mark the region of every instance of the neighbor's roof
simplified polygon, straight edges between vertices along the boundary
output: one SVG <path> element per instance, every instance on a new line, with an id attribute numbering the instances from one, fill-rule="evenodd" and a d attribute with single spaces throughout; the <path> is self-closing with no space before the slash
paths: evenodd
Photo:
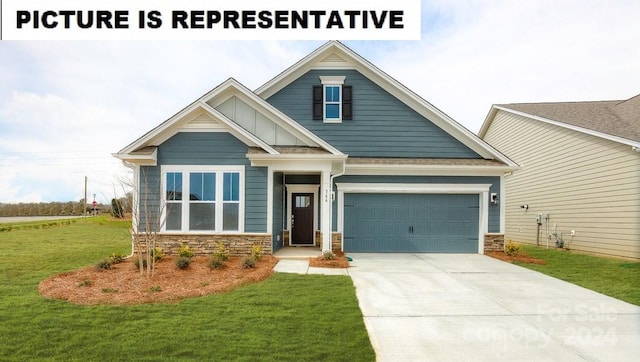
<path id="1" fill-rule="evenodd" d="M 578 130 L 584 129 L 598 133 L 637 142 L 640 142 L 640 94 L 627 100 L 599 101 L 573 102 L 539 103 L 501 104 L 493 106 L 479 134 L 483 138 L 488 129 L 497 109 L 523 114 L 542 121 L 554 121 Z"/>

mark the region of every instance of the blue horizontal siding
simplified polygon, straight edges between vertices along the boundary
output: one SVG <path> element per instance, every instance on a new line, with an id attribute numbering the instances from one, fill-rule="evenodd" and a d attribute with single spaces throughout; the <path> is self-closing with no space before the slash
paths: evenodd
<path id="1" fill-rule="evenodd" d="M 444 158 L 481 158 L 478 154 L 441 129 L 355 70 L 311 70 L 266 100 L 267 101 L 341 151 L 353 157 L 411 157 Z M 319 76 L 346 76 L 345 83 L 353 86 L 353 120 L 346 120 L 341 123 L 326 123 L 312 119 L 312 86 L 321 84 Z"/>
<path id="2" fill-rule="evenodd" d="M 228 133 L 214 133 L 186 132 L 176 134 L 158 147 L 158 166 L 141 168 L 141 198 L 146 195 L 149 205 L 159 205 L 160 195 L 160 166 L 168 165 L 245 165 L 245 232 L 267 232 L 266 222 L 267 214 L 267 167 L 251 167 L 250 162 L 246 157 L 247 146 Z"/>

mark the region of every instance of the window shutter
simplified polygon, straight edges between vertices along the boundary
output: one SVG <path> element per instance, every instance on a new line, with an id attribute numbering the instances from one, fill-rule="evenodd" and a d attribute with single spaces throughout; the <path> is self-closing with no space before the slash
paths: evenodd
<path id="1" fill-rule="evenodd" d="M 352 106 L 353 108 L 352 95 L 352 85 L 342 85 L 342 120 L 352 120 L 353 114 L 352 116 L 353 111 Z"/>
<path id="2" fill-rule="evenodd" d="M 313 120 L 323 120 L 323 85 L 313 85 Z"/>

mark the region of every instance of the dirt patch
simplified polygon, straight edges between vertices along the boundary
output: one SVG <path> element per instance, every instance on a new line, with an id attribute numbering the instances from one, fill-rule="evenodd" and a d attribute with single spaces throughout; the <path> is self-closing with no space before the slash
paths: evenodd
<path id="1" fill-rule="evenodd" d="M 220 269 L 211 269 L 208 265 L 209 257 L 194 257 L 188 268 L 184 270 L 177 268 L 172 257 L 165 257 L 156 266 L 155 275 L 151 277 L 141 276 L 131 259 L 112 265 L 110 270 L 100 271 L 91 266 L 78 270 L 55 275 L 40 282 L 38 289 L 41 295 L 48 298 L 64 300 L 72 303 L 86 305 L 109 304 L 120 304 L 124 305 L 163 302 L 176 302 L 186 298 L 226 292 L 245 284 L 259 282 L 273 274 L 273 268 L 278 262 L 277 258 L 270 256 L 264 256 L 256 264 L 255 268 L 242 268 L 243 257 L 232 257 L 225 263 L 225 267 Z"/>
<path id="2" fill-rule="evenodd" d="M 343 252 L 334 252 L 335 258 L 329 260 L 325 260 L 323 256 L 309 258 L 309 266 L 312 267 L 338 268 L 349 268 L 349 262 Z"/>
<path id="3" fill-rule="evenodd" d="M 523 252 L 520 252 L 516 255 L 510 256 L 500 251 L 490 251 L 485 253 L 487 255 L 491 257 L 505 261 L 511 263 L 516 262 L 542 265 L 546 265 L 545 261 L 541 259 L 534 258 L 530 256 Z"/>

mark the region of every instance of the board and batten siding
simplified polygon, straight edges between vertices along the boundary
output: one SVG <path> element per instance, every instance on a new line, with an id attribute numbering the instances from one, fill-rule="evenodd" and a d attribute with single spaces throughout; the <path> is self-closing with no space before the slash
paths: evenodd
<path id="1" fill-rule="evenodd" d="M 419 114 L 386 91 L 355 70 L 311 70 L 267 99 L 268 102 L 344 153 L 352 157 L 400 157 L 449 158 L 481 158 L 480 156 L 456 139 Z M 345 120 L 340 123 L 325 123 L 321 120 L 313 120 L 312 107 L 312 86 L 321 84 L 319 76 L 346 76 L 344 84 L 353 86 L 353 120 Z"/>
<path id="2" fill-rule="evenodd" d="M 640 154 L 632 150 L 630 146 L 499 110 L 483 139 L 523 167 L 505 178 L 506 200 L 506 240 L 528 243 L 536 243 L 537 230 L 536 217 L 539 213 L 549 213 L 549 233 L 561 233 L 566 246 L 577 251 L 632 258 L 640 258 Z M 542 223 L 540 234 L 540 244 L 547 245 L 546 221 Z M 554 246 L 556 238 L 552 237 L 550 244 Z M 528 209 L 521 208 L 521 205 L 528 205 Z M 575 236 L 569 235 L 575 229 Z"/>
<path id="3" fill-rule="evenodd" d="M 158 208 L 160 193 L 160 166 L 167 165 L 245 165 L 245 232 L 267 232 L 267 167 L 252 167 L 246 156 L 247 146 L 230 134 L 225 132 L 181 132 L 173 136 L 158 147 L 158 166 L 141 166 L 140 188 L 141 192 L 140 200 L 147 200 L 148 205 Z"/>

